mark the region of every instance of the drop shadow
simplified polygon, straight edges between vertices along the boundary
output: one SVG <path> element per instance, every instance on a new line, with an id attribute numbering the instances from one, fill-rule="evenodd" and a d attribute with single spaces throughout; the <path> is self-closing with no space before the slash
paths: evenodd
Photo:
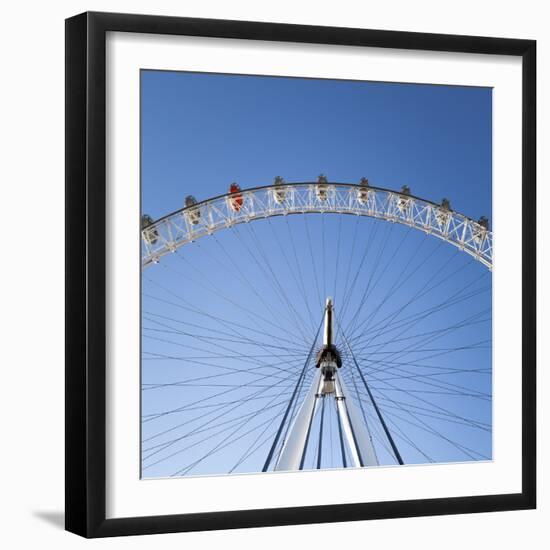
<path id="1" fill-rule="evenodd" d="M 61 529 L 65 529 L 65 516 L 64 512 L 60 511 L 33 511 L 33 516 L 57 528 Z"/>

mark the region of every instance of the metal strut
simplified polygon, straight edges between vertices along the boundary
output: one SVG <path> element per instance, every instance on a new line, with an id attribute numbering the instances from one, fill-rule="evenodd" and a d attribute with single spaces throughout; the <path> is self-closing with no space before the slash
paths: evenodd
<path id="1" fill-rule="evenodd" d="M 347 339 L 342 331 L 342 334 L 354 363 L 359 374 L 380 422 L 387 438 L 390 444 L 396 459 L 399 464 L 403 466 L 404 462 L 395 442 L 374 397 L 368 384 L 360 368 Z"/>

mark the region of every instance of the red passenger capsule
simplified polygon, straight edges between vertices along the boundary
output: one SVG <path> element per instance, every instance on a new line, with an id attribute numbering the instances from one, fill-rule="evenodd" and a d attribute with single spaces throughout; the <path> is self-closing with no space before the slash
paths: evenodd
<path id="1" fill-rule="evenodd" d="M 234 211 L 238 212 L 241 208 L 243 204 L 243 197 L 240 193 L 241 189 L 237 183 L 232 183 L 229 188 L 229 192 L 233 194 L 229 199 L 229 205 Z"/>

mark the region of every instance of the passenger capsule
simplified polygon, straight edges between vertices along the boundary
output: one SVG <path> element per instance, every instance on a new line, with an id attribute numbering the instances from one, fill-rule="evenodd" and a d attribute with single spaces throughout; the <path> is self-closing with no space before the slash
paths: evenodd
<path id="1" fill-rule="evenodd" d="M 322 173 L 318 178 L 316 189 L 316 195 L 319 201 L 326 201 L 328 197 L 328 181 L 326 177 Z"/>
<path id="2" fill-rule="evenodd" d="M 153 225 L 154 221 L 149 215 L 143 214 L 141 218 L 141 224 L 142 236 L 146 243 L 152 245 L 156 244 L 158 240 L 158 233 L 157 229 Z"/>
<path id="3" fill-rule="evenodd" d="M 275 189 L 273 191 L 273 197 L 276 203 L 280 204 L 284 203 L 286 196 L 286 191 L 283 187 L 285 183 L 282 177 L 276 176 L 274 182 Z"/>
<path id="4" fill-rule="evenodd" d="M 447 224 L 450 217 L 451 207 L 450 202 L 447 198 L 442 198 L 441 206 L 437 209 L 436 214 L 436 220 L 441 229 Z"/>
<path id="5" fill-rule="evenodd" d="M 476 224 L 473 225 L 473 236 L 474 240 L 478 243 L 482 243 L 485 238 L 487 233 L 489 229 L 489 219 L 485 216 L 481 216 Z"/>
<path id="6" fill-rule="evenodd" d="M 240 193 L 241 189 L 237 183 L 232 183 L 229 188 L 229 192 L 232 195 L 228 199 L 228 203 L 231 209 L 237 212 L 242 208 L 244 200 L 242 194 Z"/>
<path id="7" fill-rule="evenodd" d="M 369 182 L 367 178 L 363 177 L 362 179 L 361 177 L 360 184 L 359 182 L 360 187 L 357 191 L 357 200 L 363 204 L 366 204 L 368 200 L 369 194 Z"/>
<path id="8" fill-rule="evenodd" d="M 186 209 L 185 209 L 184 213 L 188 222 L 193 225 L 197 225 L 200 221 L 201 217 L 201 212 L 199 207 L 194 208 L 192 207 L 198 203 L 195 197 L 189 194 L 185 199 L 185 205 Z"/>
<path id="9" fill-rule="evenodd" d="M 410 190 L 410 189 L 407 185 L 403 185 L 401 190 L 399 198 L 397 200 L 397 206 L 400 212 L 404 213 L 410 203 L 410 198 L 406 198 L 411 195 Z"/>

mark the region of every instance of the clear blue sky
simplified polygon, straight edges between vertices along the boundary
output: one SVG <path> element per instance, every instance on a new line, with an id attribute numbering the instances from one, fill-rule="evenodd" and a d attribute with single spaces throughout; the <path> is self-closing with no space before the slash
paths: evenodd
<path id="1" fill-rule="evenodd" d="M 278 385 L 251 399 L 252 392 L 281 375 L 269 362 L 299 369 L 307 350 L 298 330 L 310 331 L 321 311 L 319 295 L 333 294 L 344 328 L 353 322 L 354 305 L 368 292 L 368 300 L 358 319 L 368 319 L 356 336 L 356 353 L 373 377 L 373 386 L 396 431 L 407 462 L 466 460 L 491 456 L 490 345 L 490 275 L 486 269 L 442 242 L 388 223 L 348 217 L 312 215 L 258 222 L 200 240 L 143 272 L 143 383 L 173 385 L 143 391 L 143 446 L 147 464 L 160 461 L 144 470 L 144 476 L 166 476 L 180 472 L 220 444 L 221 448 L 189 471 L 190 475 L 220 473 L 256 441 L 263 429 L 267 438 L 278 420 L 268 421 L 284 406 L 285 392 L 277 394 Z M 143 71 L 141 80 L 142 170 L 142 210 L 155 219 L 182 207 L 185 195 L 192 194 L 199 200 L 225 193 L 233 180 L 244 188 L 270 184 L 277 174 L 289 181 L 313 181 L 322 172 L 332 181 L 356 182 L 364 175 L 374 185 L 396 189 L 407 183 L 413 194 L 436 202 L 447 196 L 453 208 L 473 218 L 491 215 L 491 167 L 492 101 L 490 89 L 266 77 Z M 212 398 L 229 386 L 228 377 L 211 378 L 227 383 L 222 386 L 181 382 L 250 365 L 240 354 L 254 356 L 257 374 L 240 376 L 251 388 Z M 436 286 L 395 318 L 418 315 L 420 322 L 385 334 L 375 332 L 437 272 Z M 470 291 L 473 295 L 424 319 L 420 312 Z M 234 471 L 257 472 L 268 442 Z M 461 327 L 425 344 L 423 335 L 454 324 Z M 248 344 L 236 343 L 230 329 L 219 318 L 237 323 Z M 279 359 L 266 359 L 265 343 L 282 342 L 285 352 L 268 350 Z M 236 443 L 224 447 L 225 428 L 235 426 Z M 251 398 L 245 405 L 232 410 L 231 396 Z M 382 463 L 392 462 L 381 441 L 379 455 Z M 239 418 L 263 408 L 240 428 Z M 465 420 L 482 423 L 487 429 L 464 427 Z M 205 416 L 219 402 L 221 415 Z M 405 441 L 407 437 L 422 448 L 423 454 Z M 289 301 L 303 318 L 298 323 Z M 356 286 L 346 284 L 358 273 Z M 464 320 L 476 315 L 476 325 Z M 173 411 L 153 419 L 149 415 Z"/>
<path id="2" fill-rule="evenodd" d="M 279 173 L 288 181 L 309 181 L 322 172 L 335 180 L 355 182 L 364 174 L 377 186 L 395 188 L 407 183 L 416 196 L 440 200 L 445 193 L 456 209 L 473 217 L 491 214 L 491 89 L 265 77 L 251 77 L 144 71 L 142 75 L 142 194 L 144 206 L 154 219 L 181 205 L 183 196 L 191 192 L 201 199 L 220 194 L 234 180 L 246 188 L 270 183 Z"/>

